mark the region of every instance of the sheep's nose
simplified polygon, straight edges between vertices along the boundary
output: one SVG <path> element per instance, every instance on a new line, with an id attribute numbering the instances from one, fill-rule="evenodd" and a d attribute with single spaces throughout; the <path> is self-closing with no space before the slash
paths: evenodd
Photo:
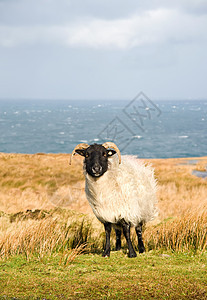
<path id="1" fill-rule="evenodd" d="M 102 171 L 102 166 L 98 165 L 94 165 L 92 168 L 92 171 L 94 174 L 99 173 Z"/>

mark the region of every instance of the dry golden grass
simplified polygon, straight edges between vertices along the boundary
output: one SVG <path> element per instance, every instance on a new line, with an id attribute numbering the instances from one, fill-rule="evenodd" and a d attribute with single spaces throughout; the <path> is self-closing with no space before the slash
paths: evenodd
<path id="1" fill-rule="evenodd" d="M 68 163 L 70 155 L 62 154 L 38 154 L 34 155 L 14 154 L 0 154 L 0 257 L 6 257 L 20 253 L 25 255 L 28 261 L 33 254 L 37 255 L 40 259 L 46 255 L 51 255 L 57 252 L 62 252 L 62 263 L 67 264 L 85 249 L 85 242 L 88 250 L 93 251 L 101 250 L 103 245 L 104 237 L 102 225 L 94 217 L 84 194 L 84 179 L 82 171 L 82 159 L 76 156 L 71 167 Z M 147 249 L 167 249 L 175 251 L 196 250 L 202 251 L 206 249 L 207 216 L 206 212 L 207 204 L 207 180 L 192 175 L 192 170 L 204 170 L 207 163 L 207 157 L 195 159 L 168 159 L 146 160 L 154 166 L 159 188 L 158 193 L 160 215 L 154 223 L 148 225 L 144 233 L 144 238 Z M 42 216 L 32 218 L 30 213 L 14 215 L 16 213 L 34 209 L 47 210 Z M 197 160 L 197 164 L 189 163 L 190 160 Z M 68 208 L 62 210 L 56 207 Z M 87 217 L 80 213 L 89 214 Z M 72 253 L 70 249 L 75 249 Z M 73 210 L 79 213 L 71 212 Z"/>
<path id="2" fill-rule="evenodd" d="M 63 207 L 87 213 L 91 211 L 85 196 L 84 189 L 84 177 L 82 171 L 82 159 L 78 156 L 73 160 L 73 164 L 69 167 L 69 154 L 37 154 L 33 155 L 17 154 L 6 154 L 0 153 L 0 211 L 8 213 L 13 213 L 30 209 L 50 209 L 56 207 Z M 188 210 L 192 210 L 199 207 L 202 209 L 207 203 L 207 180 L 192 175 L 192 170 L 204 170 L 207 165 L 207 157 L 202 158 L 184 159 L 167 159 L 145 160 L 153 165 L 158 182 L 159 187 L 158 194 L 160 213 L 160 219 L 162 220 L 171 216 L 176 216 L 181 215 Z M 190 164 L 190 160 L 197 161 L 197 164 Z"/>
<path id="3" fill-rule="evenodd" d="M 67 266 L 68 265 L 74 261 L 76 257 L 84 252 L 86 247 L 87 247 L 87 243 L 82 243 L 84 244 L 77 245 L 74 249 L 70 250 L 69 249 L 65 249 L 60 260 L 59 264 L 63 264 Z"/>
<path id="4" fill-rule="evenodd" d="M 7 228 L 0 228 L 0 258 L 7 258 L 12 255 L 21 254 L 25 255 L 26 259 L 30 260 L 31 256 L 35 255 L 40 259 L 46 256 L 50 256 L 56 253 L 62 253 L 62 262 L 66 265 L 85 249 L 87 242 L 88 249 L 96 247 L 100 241 L 98 231 L 92 230 L 91 220 L 84 215 L 69 211 L 58 209 L 54 209 L 42 219 L 31 219 L 15 220 L 11 223 L 8 219 L 8 215 L 4 215 L 4 225 L 7 221 Z M 92 240 L 95 241 L 96 245 L 91 243 Z M 70 249 L 74 249 L 72 253 Z"/>
<path id="5" fill-rule="evenodd" d="M 207 204 L 207 179 L 199 178 L 191 174 L 193 170 L 198 170 L 202 167 L 207 166 L 207 156 L 202 158 L 176 159 L 163 159 L 149 160 L 155 169 L 155 174 L 158 181 L 158 195 L 160 215 L 160 220 L 170 217 L 176 217 L 181 216 L 189 212 L 202 212 L 206 210 Z M 192 165 L 191 161 L 196 162 Z"/>
<path id="6" fill-rule="evenodd" d="M 5 220 L 3 223 L 8 225 L 0 228 L 0 257 L 4 259 L 17 254 L 23 254 L 29 261 L 34 255 L 40 259 L 53 255 L 61 254 L 60 264 L 68 265 L 71 262 L 80 254 L 84 251 L 89 252 L 98 252 L 102 251 L 105 238 L 102 225 L 94 219 L 82 214 L 80 214 L 67 210 L 56 209 L 51 211 L 45 215 L 43 219 L 13 219 L 12 223 L 8 221 L 9 215 L 0 218 Z M 196 212 L 162 222 L 156 225 L 148 225 L 144 232 L 144 242 L 147 250 L 160 250 L 183 251 L 201 252 L 206 250 L 207 234 L 207 216 L 205 212 L 200 214 Z M 112 231 L 112 251 L 115 247 L 115 233 Z M 137 239 L 134 231 L 132 239 L 135 245 L 137 245 Z M 126 244 L 124 241 L 124 247 L 126 252 Z"/>
<path id="7" fill-rule="evenodd" d="M 75 159 L 71 167 L 69 164 L 69 159 L 70 155 L 63 154 L 57 155 L 52 154 L 48 155 L 42 154 L 29 155 L 21 154 L 6 154 L 0 153 L 0 210 L 9 213 L 13 213 L 30 209 L 50 209 L 58 206 L 63 207 L 67 207 L 81 211 L 85 211 L 90 210 L 84 194 L 84 179 L 82 169 L 81 159 Z"/>
<path id="8" fill-rule="evenodd" d="M 145 245 L 148 250 L 155 249 L 159 249 L 177 251 L 183 251 L 190 250 L 194 252 L 206 250 L 207 236 L 207 216 L 206 212 L 195 211 L 192 213 L 187 213 L 181 217 L 177 217 L 157 225 L 158 226 L 148 226 L 144 234 Z"/>

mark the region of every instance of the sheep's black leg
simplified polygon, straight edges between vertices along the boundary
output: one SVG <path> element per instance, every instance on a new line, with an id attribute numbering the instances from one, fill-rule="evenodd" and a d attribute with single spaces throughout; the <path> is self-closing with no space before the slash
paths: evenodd
<path id="1" fill-rule="evenodd" d="M 130 258 L 135 257 L 137 256 L 135 251 L 132 245 L 132 243 L 130 237 L 130 225 L 128 224 L 124 221 L 122 223 L 123 228 L 123 232 L 127 242 L 129 251 L 129 256 Z"/>
<path id="2" fill-rule="evenodd" d="M 106 236 L 106 242 L 105 249 L 102 256 L 104 257 L 108 256 L 109 258 L 110 254 L 110 239 L 111 227 L 111 223 L 104 223 L 105 230 Z"/>
<path id="3" fill-rule="evenodd" d="M 121 230 L 117 229 L 115 229 L 116 235 L 116 251 L 119 251 L 121 248 Z"/>
<path id="4" fill-rule="evenodd" d="M 141 253 L 145 252 L 145 249 L 142 237 L 142 223 L 140 223 L 136 228 L 135 226 L 136 235 L 137 233 L 138 243 L 138 247 L 139 253 Z"/>

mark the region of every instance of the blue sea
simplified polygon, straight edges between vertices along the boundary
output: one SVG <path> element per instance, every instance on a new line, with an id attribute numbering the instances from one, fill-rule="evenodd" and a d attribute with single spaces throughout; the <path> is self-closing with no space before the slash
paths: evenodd
<path id="1" fill-rule="evenodd" d="M 130 154 L 137 155 L 142 158 L 162 158 L 207 156 L 207 100 L 153 101 L 142 95 L 130 101 L 126 100 L 102 101 L 85 101 L 47 100 L 0 100 L 0 152 L 11 153 L 70 153 L 78 143 L 101 143 L 107 141 L 112 141 L 116 143 L 123 154 Z"/>

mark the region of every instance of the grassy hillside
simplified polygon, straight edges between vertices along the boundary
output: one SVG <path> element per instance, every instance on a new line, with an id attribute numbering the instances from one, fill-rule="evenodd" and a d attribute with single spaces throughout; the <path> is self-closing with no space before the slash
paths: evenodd
<path id="1" fill-rule="evenodd" d="M 181 254 L 172 254 L 164 256 L 157 253 L 149 253 L 139 256 L 135 259 L 126 258 L 122 252 L 115 253 L 113 251 L 110 259 L 104 258 L 98 255 L 87 254 L 79 256 L 67 266 L 59 264 L 60 256 L 46 258 L 41 260 L 33 259 L 27 263 L 21 256 L 16 256 L 4 262 L 0 262 L 1 273 L 0 274 L 0 294 L 5 297 L 1 299 L 10 299 L 15 296 L 19 299 L 197 299 L 202 300 L 206 299 L 206 272 L 205 268 L 206 260 L 206 256 L 193 256 Z"/>
<path id="2" fill-rule="evenodd" d="M 143 236 L 147 252 L 134 259 L 128 259 L 125 241 L 123 239 L 123 250 L 117 253 L 113 252 L 110 259 L 101 258 L 101 254 L 104 243 L 104 234 L 103 227 L 95 218 L 92 213 L 84 194 L 84 178 L 82 172 L 82 161 L 81 157 L 75 157 L 72 166 L 68 166 L 70 155 L 62 154 L 42 154 L 30 155 L 1 153 L 0 159 L 0 296 L 22 298 L 26 297 L 51 299 L 60 298 L 129 299 L 149 299 L 154 297 L 160 299 L 206 299 L 206 253 L 207 231 L 207 180 L 192 175 L 192 170 L 205 170 L 207 163 L 207 157 L 195 159 L 167 159 L 149 160 L 145 162 L 153 165 L 158 182 L 159 218 L 146 226 Z M 112 238 L 112 250 L 114 250 L 114 232 Z M 136 246 L 136 237 L 133 232 L 133 242 Z"/>
<path id="3" fill-rule="evenodd" d="M 27 209 L 50 209 L 58 206 L 73 209 L 82 212 L 91 212 L 90 208 L 84 194 L 84 177 L 82 171 L 82 158 L 78 156 L 73 160 L 72 166 L 69 166 L 69 159 L 70 155 L 64 154 L 38 154 L 34 155 L 16 154 L 6 154 L 0 153 L 0 210 L 9 213 L 14 213 L 20 211 L 24 211 Z M 155 173 L 159 184 L 159 189 L 158 193 L 160 212 L 160 219 L 181 215 L 188 210 L 194 210 L 199 207 L 201 208 L 207 204 L 207 180 L 192 175 L 192 170 L 204 170 L 207 165 L 207 157 L 202 158 L 184 159 L 167 159 L 145 160 L 148 163 L 152 164 L 155 169 Z"/>

